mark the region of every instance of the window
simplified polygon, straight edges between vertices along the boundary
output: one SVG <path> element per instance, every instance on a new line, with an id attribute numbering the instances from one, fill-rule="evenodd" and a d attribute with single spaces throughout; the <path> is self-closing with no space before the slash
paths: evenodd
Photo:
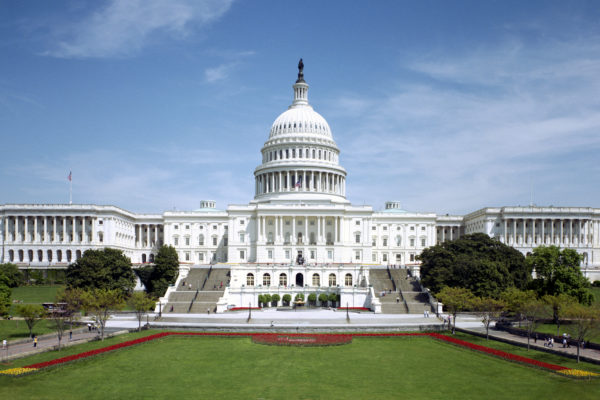
<path id="1" fill-rule="evenodd" d="M 191 253 L 187 252 L 185 254 L 185 259 L 186 261 L 190 261 L 190 254 Z"/>
<path id="2" fill-rule="evenodd" d="M 397 246 L 401 246 L 402 240 L 401 236 L 397 236 L 396 239 L 396 244 Z"/>
<path id="3" fill-rule="evenodd" d="M 399 225 L 397 228 L 397 231 L 400 231 L 401 229 L 401 228 Z"/>
<path id="4" fill-rule="evenodd" d="M 383 230 L 386 231 L 387 231 L 388 226 L 387 228 L 387 226 L 383 226 Z"/>
<path id="5" fill-rule="evenodd" d="M 200 253 L 199 252 L 198 257 L 199 262 L 203 262 L 204 260 L 204 253 Z"/>
<path id="6" fill-rule="evenodd" d="M 254 275 L 252 273 L 248 273 L 247 276 L 247 286 L 254 286 Z"/>
<path id="7" fill-rule="evenodd" d="M 240 259 L 243 260 L 245 259 L 245 252 L 244 250 L 240 250 Z"/>
<path id="8" fill-rule="evenodd" d="M 373 237 L 372 240 L 372 246 L 375 247 L 377 242 L 377 238 L 375 237 Z"/>
<path id="9" fill-rule="evenodd" d="M 410 255 L 410 261 L 413 262 L 415 261 L 415 255 L 416 254 L 412 253 Z"/>
<path id="10" fill-rule="evenodd" d="M 413 227 L 412 225 L 410 228 L 411 231 L 414 231 L 415 229 L 414 225 Z"/>
<path id="11" fill-rule="evenodd" d="M 283 286 L 287 286 L 287 275 L 285 273 L 281 273 L 279 276 L 279 285 Z"/>
<path id="12" fill-rule="evenodd" d="M 348 273 L 348 274 L 345 275 L 345 286 L 352 286 L 353 281 L 352 276 L 352 275 Z"/>
<path id="13" fill-rule="evenodd" d="M 245 239 L 245 234 L 243 233 L 239 233 L 239 239 L 241 243 L 243 243 Z"/>
<path id="14" fill-rule="evenodd" d="M 377 260 L 377 255 L 376 253 L 372 253 L 372 262 L 376 262 Z"/>
<path id="15" fill-rule="evenodd" d="M 385 253 L 383 253 L 382 257 L 382 261 L 385 262 L 389 261 L 388 260 L 388 255 Z"/>
<path id="16" fill-rule="evenodd" d="M 327 253 L 327 258 L 330 260 L 334 259 L 333 258 L 333 252 L 332 250 L 328 250 Z"/>
<path id="17" fill-rule="evenodd" d="M 198 242 L 199 246 L 204 246 L 204 237 L 203 235 L 199 235 Z"/>
<path id="18" fill-rule="evenodd" d="M 216 246 L 217 244 L 217 237 L 215 236 L 213 236 L 212 241 L 213 246 Z"/>
<path id="19" fill-rule="evenodd" d="M 426 229 L 425 225 L 424 227 L 423 225 L 421 228 L 421 231 L 425 231 Z"/>
<path id="20" fill-rule="evenodd" d="M 355 225 L 358 225 L 356 226 L 360 225 L 360 221 L 358 219 L 355 223 Z"/>
<path id="21" fill-rule="evenodd" d="M 356 243 L 360 243 L 361 242 L 360 238 L 361 240 L 360 234 L 356 234 L 355 237 L 355 241 Z"/>
<path id="22" fill-rule="evenodd" d="M 310 259 L 314 259 L 313 260 L 316 258 L 316 254 L 315 250 L 311 250 L 310 253 Z"/>
<path id="23" fill-rule="evenodd" d="M 361 256 L 360 251 L 355 251 L 355 260 L 360 260 L 361 258 Z"/>
<path id="24" fill-rule="evenodd" d="M 263 275 L 263 286 L 268 287 L 269 287 L 271 283 L 271 279 L 270 274 L 267 273 Z"/>
<path id="25" fill-rule="evenodd" d="M 273 250 L 268 250 L 268 259 L 273 259 Z"/>
<path id="26" fill-rule="evenodd" d="M 410 246 L 413 247 L 415 246 L 415 240 L 416 239 L 412 238 L 410 240 Z"/>
<path id="27" fill-rule="evenodd" d="M 372 230 L 375 231 L 376 230 L 376 226 L 372 226 Z"/>
<path id="28" fill-rule="evenodd" d="M 213 225 L 213 230 L 217 230 L 217 225 Z"/>
<path id="29" fill-rule="evenodd" d="M 319 274 L 316 273 L 312 275 L 312 286 L 316 286 L 316 287 L 320 286 L 320 278 Z"/>
<path id="30" fill-rule="evenodd" d="M 285 250 L 285 258 L 288 259 L 290 258 L 290 250 Z"/>
<path id="31" fill-rule="evenodd" d="M 174 229 L 177 230 L 179 229 L 179 226 L 178 225 L 174 225 Z"/>
<path id="32" fill-rule="evenodd" d="M 98 221 L 99 225 L 103 225 L 103 220 L 100 220 Z"/>
<path id="33" fill-rule="evenodd" d="M 185 229 L 188 230 L 190 229 L 190 226 L 189 225 L 185 225 Z"/>
<path id="34" fill-rule="evenodd" d="M 336 286 L 336 277 L 333 273 L 329 275 L 329 286 L 332 287 L 332 286 Z"/>
<path id="35" fill-rule="evenodd" d="M 189 237 L 185 237 L 185 245 L 188 246 L 190 245 L 190 239 Z"/>
<path id="36" fill-rule="evenodd" d="M 241 219 L 243 220 L 240 220 L 240 225 L 244 225 L 245 224 L 245 220 Z"/>
<path id="37" fill-rule="evenodd" d="M 385 238 L 383 240 L 383 246 L 386 247 L 388 246 L 388 240 L 389 239 Z"/>
<path id="38" fill-rule="evenodd" d="M 174 245 L 177 246 L 178 246 L 179 243 L 178 238 L 176 235 L 173 239 Z"/>
<path id="39" fill-rule="evenodd" d="M 426 239 L 422 238 L 424 239 L 421 239 L 421 246 L 424 247 L 426 246 Z"/>

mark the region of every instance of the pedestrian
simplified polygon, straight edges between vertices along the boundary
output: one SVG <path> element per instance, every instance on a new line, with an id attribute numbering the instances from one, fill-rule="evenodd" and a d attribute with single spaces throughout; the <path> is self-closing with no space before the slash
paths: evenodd
<path id="1" fill-rule="evenodd" d="M 398 295 L 396 298 L 396 302 L 399 303 L 400 299 L 400 298 Z"/>
<path id="2" fill-rule="evenodd" d="M 428 317 L 427 316 L 427 312 L 428 311 L 424 310 L 424 318 Z"/>
<path id="3" fill-rule="evenodd" d="M 171 305 L 170 310 L 170 312 L 173 312 L 174 308 L 173 305 Z"/>
<path id="4" fill-rule="evenodd" d="M 38 339 L 37 336 L 34 336 L 33 347 L 36 348 L 38 343 Z"/>
<path id="5" fill-rule="evenodd" d="M 88 330 L 89 331 L 91 332 L 92 328 L 91 329 L 91 324 L 89 323 L 87 324 Z"/>
<path id="6" fill-rule="evenodd" d="M 73 333 L 71 329 L 69 332 L 69 342 L 70 340 L 71 342 L 72 338 Z"/>
<path id="7" fill-rule="evenodd" d="M 182 285 L 184 288 L 186 285 L 186 284 L 185 280 L 183 280 Z"/>
<path id="8" fill-rule="evenodd" d="M 549 342 L 549 346 L 547 347 L 553 348 L 553 344 L 554 340 L 553 337 L 550 337 Z"/>
<path id="9" fill-rule="evenodd" d="M 210 315 L 210 308 L 207 308 L 207 314 Z"/>
<path id="10" fill-rule="evenodd" d="M 223 286 L 223 282 L 221 280 L 220 284 L 220 288 L 224 287 Z"/>
<path id="11" fill-rule="evenodd" d="M 7 348 L 7 340 L 5 339 L 3 339 L 2 344 L 2 348 L 5 349 Z"/>
<path id="12" fill-rule="evenodd" d="M 563 337 L 562 340 L 563 348 L 566 348 L 567 342 L 566 337 Z"/>
<path id="13" fill-rule="evenodd" d="M 189 285 L 188 283 L 188 289 L 191 290 L 192 288 L 191 282 Z"/>
<path id="14" fill-rule="evenodd" d="M 538 334 L 536 331 L 534 338 L 534 343 L 537 343 L 538 338 Z"/>

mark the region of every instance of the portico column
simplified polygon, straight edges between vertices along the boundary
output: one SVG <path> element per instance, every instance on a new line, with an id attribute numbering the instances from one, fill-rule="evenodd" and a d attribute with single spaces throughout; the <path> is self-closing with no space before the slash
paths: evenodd
<path id="1" fill-rule="evenodd" d="M 307 236 L 308 238 L 308 218 L 309 217 L 305 216 L 304 221 L 304 235 L 303 242 L 304 244 L 308 244 L 309 242 Z"/>
<path id="2" fill-rule="evenodd" d="M 578 230 L 578 239 L 577 241 L 579 246 L 581 246 L 583 244 L 582 233 L 582 223 L 581 219 L 579 219 Z"/>
<path id="3" fill-rule="evenodd" d="M 291 244 L 295 244 L 296 242 L 296 223 L 295 218 L 296 217 L 292 216 L 292 235 Z"/>
<path id="4" fill-rule="evenodd" d="M 553 245 L 554 245 L 554 219 L 551 219 L 550 221 L 551 225 L 551 227 L 550 225 L 551 230 L 550 234 L 551 238 L 550 244 Z"/>
<path id="5" fill-rule="evenodd" d="M 48 236 L 47 231 L 48 233 L 47 226 L 47 217 L 45 216 L 41 218 L 43 218 L 43 231 L 42 240 L 45 244 L 47 242 Z"/>
<path id="6" fill-rule="evenodd" d="M 53 230 L 52 241 L 53 243 L 56 242 L 56 230 L 57 218 L 55 215 L 53 218 Z"/>
<path id="7" fill-rule="evenodd" d="M 71 243 L 76 242 L 76 217 L 72 217 L 72 230 Z"/>
<path id="8" fill-rule="evenodd" d="M 542 240 L 542 244 L 545 245 L 545 219 L 542 219 L 541 230 Z"/>
<path id="9" fill-rule="evenodd" d="M 532 245 L 533 247 L 536 243 L 535 230 L 536 219 L 533 219 L 532 222 Z"/>
<path id="10" fill-rule="evenodd" d="M 87 242 L 86 231 L 86 216 L 82 217 L 82 242 L 85 243 Z"/>
<path id="11" fill-rule="evenodd" d="M 522 245 L 525 246 L 526 244 L 526 218 L 525 220 L 523 217 L 522 222 L 523 240 Z"/>
<path id="12" fill-rule="evenodd" d="M 96 242 L 95 240 L 96 234 L 95 236 L 96 224 L 96 217 L 92 217 L 91 220 L 91 236 L 90 241 L 91 243 L 95 243 Z"/>
<path id="13" fill-rule="evenodd" d="M 516 219 L 513 218 L 512 220 L 513 226 L 512 231 L 512 235 L 513 239 L 512 244 L 515 245 L 516 243 L 517 236 L 516 233 Z"/>
<path id="14" fill-rule="evenodd" d="M 319 244 L 322 242 L 321 237 L 321 223 L 322 217 L 317 217 L 317 243 Z"/>
<path id="15" fill-rule="evenodd" d="M 508 244 L 508 238 L 507 225 L 507 221 L 508 220 L 504 219 L 504 234 L 505 244 Z"/>
<path id="16" fill-rule="evenodd" d="M 66 235 L 66 227 L 67 219 L 64 215 L 62 218 L 62 243 L 65 243 L 66 241 L 67 236 Z"/>
<path id="17" fill-rule="evenodd" d="M 569 219 L 569 245 L 572 245 L 573 241 L 573 220 L 571 219 Z"/>

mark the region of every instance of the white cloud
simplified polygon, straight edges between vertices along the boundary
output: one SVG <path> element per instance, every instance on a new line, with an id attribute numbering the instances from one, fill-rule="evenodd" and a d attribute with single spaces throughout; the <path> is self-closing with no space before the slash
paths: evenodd
<path id="1" fill-rule="evenodd" d="M 219 66 L 211 68 L 207 68 L 205 71 L 205 78 L 208 83 L 213 83 L 227 79 L 230 73 L 233 69 L 237 63 L 226 63 L 228 64 L 223 64 Z"/>
<path id="2" fill-rule="evenodd" d="M 57 44 L 44 54 L 52 56 L 66 58 L 99 58 L 116 56 L 120 57 L 133 55 L 146 45 L 153 35 L 160 33 L 170 35 L 185 36 L 193 24 L 194 28 L 202 27 L 219 18 L 230 8 L 232 0 L 110 0 L 107 5 L 77 23 L 61 28 Z"/>
<path id="3" fill-rule="evenodd" d="M 532 180 L 535 191 L 534 201 L 545 204 L 589 205 L 584 199 L 599 196 L 596 158 L 600 145 L 600 47 L 591 39 L 587 42 L 554 43 L 533 49 L 513 43 L 502 47 L 456 56 L 435 55 L 436 62 L 414 60 L 408 63 L 409 69 L 420 74 L 422 79 L 395 82 L 394 89 L 377 98 L 352 100 L 344 93 L 336 113 L 347 113 L 348 121 L 342 138 L 342 162 L 349 172 L 348 192 L 351 199 L 362 202 L 365 193 L 370 194 L 368 200 L 378 209 L 385 200 L 398 199 L 416 211 L 423 210 L 467 212 L 483 206 L 525 204 L 529 201 Z M 346 107 L 354 102 L 362 107 Z"/>

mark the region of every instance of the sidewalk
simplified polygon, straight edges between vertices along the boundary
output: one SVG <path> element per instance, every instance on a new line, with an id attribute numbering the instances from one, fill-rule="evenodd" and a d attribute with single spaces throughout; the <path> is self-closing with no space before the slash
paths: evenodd
<path id="1" fill-rule="evenodd" d="M 571 358 L 575 358 L 577 354 L 577 347 L 575 346 L 562 348 L 562 343 L 554 343 L 554 347 L 550 348 L 544 346 L 544 341 L 539 339 L 538 338 L 537 344 L 532 337 L 530 340 L 530 348 L 536 350 L 548 352 L 564 356 Z M 502 330 L 497 330 L 490 326 L 489 335 L 491 340 L 493 338 L 502 341 L 508 341 L 526 346 L 527 344 L 527 337 L 512 334 Z M 475 326 L 469 318 L 464 321 L 459 316 L 457 323 L 457 328 L 460 328 L 465 331 L 485 335 L 486 331 L 483 324 L 479 323 L 479 326 Z M 600 351 L 593 349 L 583 348 L 585 349 L 580 349 L 580 357 L 590 359 L 590 362 L 600 363 Z M 470 321 L 470 323 L 465 322 Z"/>
<path id="2" fill-rule="evenodd" d="M 37 345 L 35 348 L 32 340 L 25 342 L 20 340 L 15 343 L 8 342 L 7 348 L 0 349 L 0 361 L 4 361 L 27 356 L 51 350 L 58 346 L 58 339 L 56 334 L 52 335 L 48 334 L 43 336 L 39 336 Z M 73 331 L 73 335 L 71 341 L 69 338 L 69 331 L 65 330 L 61 343 L 61 348 L 89 341 L 99 335 L 99 331 L 91 331 L 78 329 Z"/>

